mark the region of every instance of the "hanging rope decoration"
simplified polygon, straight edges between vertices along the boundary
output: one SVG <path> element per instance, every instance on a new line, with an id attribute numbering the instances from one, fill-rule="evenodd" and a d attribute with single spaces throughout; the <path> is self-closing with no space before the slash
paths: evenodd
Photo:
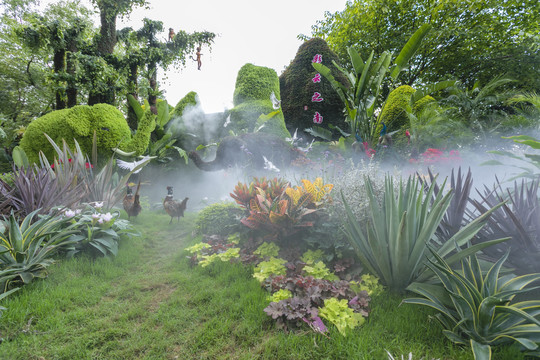
<path id="1" fill-rule="evenodd" d="M 323 121 L 323 117 L 320 113 L 316 111 L 313 117 L 313 122 L 317 124 L 321 124 Z M 311 100 L 313 102 L 321 102 L 324 100 L 319 92 L 314 92 L 314 93 Z M 311 63 L 322 63 L 322 55 L 318 54 L 316 54 L 313 59 Z M 312 79 L 313 83 L 317 83 L 316 84 L 321 82 L 321 75 L 322 74 L 318 73 Z"/>

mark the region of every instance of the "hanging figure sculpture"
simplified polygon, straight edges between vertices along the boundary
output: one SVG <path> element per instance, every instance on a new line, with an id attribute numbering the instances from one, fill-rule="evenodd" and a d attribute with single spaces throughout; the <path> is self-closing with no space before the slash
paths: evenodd
<path id="1" fill-rule="evenodd" d="M 192 57 L 193 60 L 197 62 L 198 68 L 198 70 L 201 70 L 202 60 L 201 62 L 201 57 L 202 55 L 200 51 L 201 51 L 201 47 L 200 45 L 195 49 L 197 50 L 196 54 L 196 58 L 194 58 Z"/>
<path id="2" fill-rule="evenodd" d="M 175 35 L 174 29 L 173 28 L 169 28 L 168 41 L 173 41 L 173 39 Z"/>

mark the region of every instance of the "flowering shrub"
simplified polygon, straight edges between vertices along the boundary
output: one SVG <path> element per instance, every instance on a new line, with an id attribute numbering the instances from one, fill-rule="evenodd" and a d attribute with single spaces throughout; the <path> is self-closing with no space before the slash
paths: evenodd
<path id="1" fill-rule="evenodd" d="M 461 158 L 458 150 L 453 150 L 449 151 L 447 155 L 441 149 L 428 148 L 425 152 L 420 155 L 419 159 L 409 159 L 409 163 L 421 163 L 429 165 L 432 164 L 450 164 L 454 165 L 461 162 Z"/>
<path id="2" fill-rule="evenodd" d="M 71 224 L 70 229 L 77 230 L 77 232 L 69 237 L 74 242 L 70 246 L 64 247 L 68 257 L 70 257 L 82 251 L 104 256 L 111 255 L 117 255 L 119 241 L 126 236 L 139 236 L 138 232 L 134 231 L 130 222 L 120 218 L 120 212 L 114 212 L 100 213 L 104 202 L 87 203 L 83 209 L 63 209 L 63 216 L 71 219 Z"/>
<path id="3" fill-rule="evenodd" d="M 93 170 L 94 166 L 91 163 L 87 162 L 85 164 L 85 168 L 88 169 L 92 168 Z M 50 166 L 53 170 L 55 166 L 55 163 L 53 163 Z M 72 164 L 72 160 L 70 157 L 68 160 L 68 163 Z M 60 159 L 58 163 L 61 165 L 64 163 Z"/>

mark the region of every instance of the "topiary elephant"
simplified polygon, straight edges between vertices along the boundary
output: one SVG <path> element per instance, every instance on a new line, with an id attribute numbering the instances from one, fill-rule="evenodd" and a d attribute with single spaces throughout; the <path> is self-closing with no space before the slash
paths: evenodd
<path id="1" fill-rule="evenodd" d="M 204 171 L 216 171 L 226 169 L 237 165 L 243 167 L 253 169 L 261 169 L 268 168 L 268 161 L 278 168 L 290 166 L 293 161 L 299 158 L 305 158 L 304 154 L 282 138 L 271 134 L 259 133 L 249 133 L 236 136 L 230 136 L 223 138 L 220 142 L 216 151 L 215 159 L 207 162 L 202 160 L 198 154 L 193 151 L 188 154 L 198 168 Z"/>
<path id="2" fill-rule="evenodd" d="M 51 112 L 31 122 L 27 128 L 20 143 L 20 147 L 24 150 L 30 163 L 39 163 L 39 154 L 41 150 L 50 162 L 57 155 L 52 146 L 44 135 L 44 132 L 53 139 L 56 143 L 61 145 L 63 138 L 69 146 L 74 146 L 74 139 L 78 142 L 83 152 L 91 155 L 94 132 L 96 132 L 98 154 L 109 157 L 113 148 L 117 148 L 125 152 L 134 152 L 134 155 L 140 155 L 147 149 L 150 139 L 150 135 L 156 125 L 156 117 L 149 108 L 140 119 L 136 133 L 132 136 L 129 126 L 124 116 L 116 107 L 106 104 L 98 104 L 91 106 L 83 105 Z"/>

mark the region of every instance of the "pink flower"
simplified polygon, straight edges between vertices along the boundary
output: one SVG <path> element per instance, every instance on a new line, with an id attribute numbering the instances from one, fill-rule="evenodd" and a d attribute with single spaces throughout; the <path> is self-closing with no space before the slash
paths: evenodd
<path id="1" fill-rule="evenodd" d="M 321 81 L 321 74 L 319 73 L 317 73 L 313 79 L 312 78 L 313 83 L 320 83 Z"/>

